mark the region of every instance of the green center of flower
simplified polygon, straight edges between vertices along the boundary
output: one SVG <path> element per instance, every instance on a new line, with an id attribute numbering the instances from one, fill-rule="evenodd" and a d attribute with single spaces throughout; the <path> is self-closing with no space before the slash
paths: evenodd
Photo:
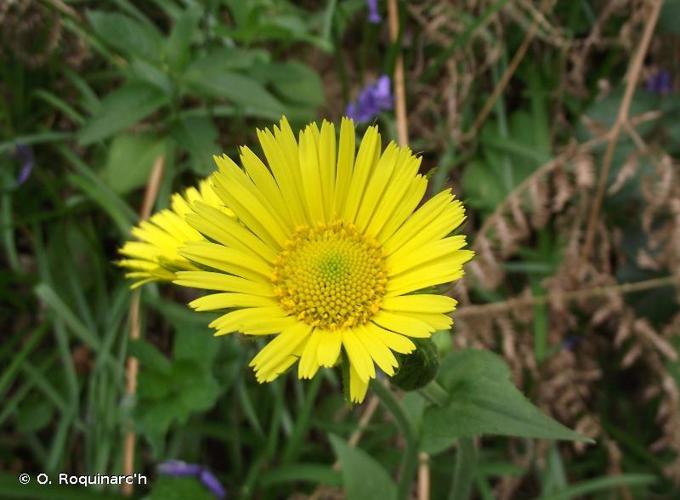
<path id="1" fill-rule="evenodd" d="M 327 329 L 348 328 L 368 322 L 380 308 L 387 280 L 385 261 L 380 245 L 374 240 L 363 235 L 351 224 L 338 222 L 313 228 L 306 227 L 297 230 L 277 257 L 272 278 L 275 293 L 284 310 L 307 324 Z"/>

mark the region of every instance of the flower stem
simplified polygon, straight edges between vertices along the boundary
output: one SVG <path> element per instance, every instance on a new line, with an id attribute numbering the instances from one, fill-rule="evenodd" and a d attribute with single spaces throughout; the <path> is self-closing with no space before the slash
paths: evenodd
<path id="1" fill-rule="evenodd" d="M 398 485 L 398 500 L 405 500 L 410 498 L 411 489 L 411 485 L 418 463 L 417 450 L 418 452 L 418 446 L 416 433 L 409 419 L 400 403 L 390 389 L 384 385 L 379 381 L 375 381 L 372 385 L 373 390 L 384 406 L 394 417 L 404 436 L 406 444 L 402 461 L 400 477 Z"/>
<path id="2" fill-rule="evenodd" d="M 420 394 L 426 399 L 432 403 L 439 406 L 444 406 L 448 402 L 449 396 L 447 392 L 436 380 L 433 380 L 419 390 Z"/>
<path id="3" fill-rule="evenodd" d="M 452 484 L 450 489 L 449 500 L 466 500 L 470 498 L 470 491 L 475 472 L 477 456 L 477 451 L 473 439 L 474 438 L 464 437 L 458 439 L 458 446 Z"/>

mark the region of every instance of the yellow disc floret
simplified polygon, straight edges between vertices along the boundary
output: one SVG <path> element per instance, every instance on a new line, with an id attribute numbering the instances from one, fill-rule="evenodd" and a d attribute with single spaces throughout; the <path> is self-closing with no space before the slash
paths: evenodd
<path id="1" fill-rule="evenodd" d="M 367 323 L 380 309 L 387 281 L 384 258 L 381 247 L 375 240 L 360 233 L 353 224 L 337 222 L 329 225 L 299 228 L 287 242 L 277 258 L 272 276 L 275 293 L 283 309 L 303 322 L 320 328 L 332 330 L 351 327 Z"/>

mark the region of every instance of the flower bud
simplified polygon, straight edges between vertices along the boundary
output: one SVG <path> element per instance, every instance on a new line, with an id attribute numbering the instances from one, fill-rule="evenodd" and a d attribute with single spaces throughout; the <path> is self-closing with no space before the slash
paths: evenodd
<path id="1" fill-rule="evenodd" d="M 439 366 L 439 361 L 436 344 L 430 339 L 413 339 L 416 344 L 417 348 L 412 354 L 397 354 L 397 358 L 399 362 L 399 367 L 396 373 L 391 379 L 392 384 L 406 391 L 412 391 L 423 387 L 436 377 Z"/>

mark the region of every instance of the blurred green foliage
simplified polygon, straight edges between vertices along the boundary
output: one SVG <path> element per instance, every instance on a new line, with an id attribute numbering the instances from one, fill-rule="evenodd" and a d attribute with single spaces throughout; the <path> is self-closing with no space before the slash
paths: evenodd
<path id="1" fill-rule="evenodd" d="M 505 478 L 522 484 L 515 498 L 609 498 L 626 488 L 636 498 L 675 498 L 677 489 L 663 470 L 678 459 L 670 451 L 650 452 L 659 435 L 657 395 L 644 404 L 630 397 L 632 385 L 660 385 L 645 372 L 621 369 L 620 360 L 605 355 L 596 359 L 604 376 L 596 386 L 593 407 L 607 437 L 579 454 L 565 445 L 550 444 L 541 459 L 534 438 L 576 436 L 540 413 L 510 383 L 508 369 L 496 355 L 480 351 L 454 351 L 449 332 L 437 333 L 433 341 L 442 358 L 438 379 L 455 399 L 437 408 L 418 392 L 382 402 L 396 417 L 376 417 L 367 425 L 358 448 L 347 445 L 363 411 L 346 406 L 339 375 L 326 370 L 309 383 L 286 376 L 271 384 L 257 385 L 247 365 L 262 340 L 211 337 L 207 316 L 193 314 L 183 304 L 188 297 L 153 285 L 142 290 L 145 339 L 129 344 L 127 319 L 131 291 L 114 264 L 117 248 L 137 219 L 136 210 L 155 159 L 164 156 L 166 168 L 156 209 L 166 206 L 170 194 L 213 170 L 211 155 L 224 152 L 235 158 L 238 144 L 255 144 L 254 131 L 285 114 L 295 126 L 325 115 L 336 119 L 364 81 L 392 69 L 398 46 L 387 42 L 386 26 L 367 23 L 365 2 L 358 0 L 303 2 L 273 0 L 25 1 L 25 5 L 0 8 L 3 62 L 0 66 L 0 231 L 3 252 L 0 273 L 0 308 L 3 330 L 0 349 L 0 498 L 117 498 L 114 489 L 19 486 L 18 472 L 120 473 L 123 435 L 131 418 L 140 437 L 136 469 L 151 476 L 152 487 L 137 492 L 153 499 L 211 497 L 197 479 L 157 476 L 154 466 L 166 459 L 180 459 L 212 468 L 233 498 L 286 498 L 295 493 L 343 487 L 349 499 L 395 497 L 404 485 L 392 480 L 408 453 L 430 452 L 431 498 L 446 498 L 453 490 L 454 462 L 470 459 L 474 495 L 494 499 L 494 488 Z M 563 53 L 549 43 L 531 49 L 478 133 L 465 148 L 453 138 L 442 112 L 449 105 L 440 73 L 452 59 L 463 76 L 490 46 L 500 51 L 473 83 L 457 115 L 462 130 L 468 130 L 521 43 L 527 26 L 512 20 L 502 40 L 488 25 L 505 14 L 508 2 L 500 0 L 467 8 L 452 6 L 457 29 L 432 42 L 417 15 L 438 7 L 427 2 L 401 3 L 404 54 L 408 68 L 424 64 L 419 81 L 406 81 L 420 120 L 412 127 L 413 145 L 430 168 L 432 192 L 454 183 L 470 212 L 470 233 L 528 178 L 572 140 L 587 141 L 597 136 L 590 124 L 608 128 L 618 113 L 628 57 L 621 45 L 599 50 L 586 68 L 583 93 L 564 91 L 567 68 Z M 668 275 L 669 269 L 643 269 L 635 260 L 640 251 L 656 252 L 642 224 L 643 181 L 656 167 L 649 157 L 640 157 L 639 167 L 618 192 L 605 198 L 603 221 L 622 235 L 612 276 L 621 283 Z M 544 295 L 543 279 L 556 273 L 564 258 L 567 235 L 548 222 L 502 264 L 509 277 L 495 289 L 473 288 L 470 295 L 477 301 L 502 301 L 527 288 Z M 677 157 L 680 152 L 680 96 L 637 90 L 630 115 L 660 111 L 659 117 L 636 128 L 641 139 Z M 552 16 L 568 41 L 583 40 L 597 23 L 600 2 L 559 0 Z M 626 297 L 637 314 L 659 327 L 678 312 L 672 289 L 666 287 Z M 547 305 L 533 308 L 531 359 L 544 374 L 552 356 L 568 348 L 551 338 Z M 666 0 L 659 23 L 660 44 L 677 44 L 679 1 Z M 141 361 L 137 400 L 124 399 L 124 361 L 132 353 Z M 620 137 L 608 183 L 614 183 L 636 146 L 631 136 Z M 454 441 L 481 434 L 521 434 L 527 439 L 485 438 L 472 460 Z M 18 185 L 20 163 L 14 153 L 17 144 L 32 146 L 36 161 L 28 181 Z M 622 452 L 619 474 L 611 476 L 607 443 L 615 439 Z M 27 41 L 14 35 L 31 15 L 40 20 Z M 602 32 L 613 37 L 627 19 L 627 14 L 606 21 Z M 11 43 L 46 54 L 36 65 Z M 680 385 L 678 362 L 662 362 L 670 378 Z M 525 388 L 532 400 L 539 384 L 527 371 Z M 591 318 L 580 317 L 573 335 L 580 339 Z M 61 28 L 61 42 L 56 49 L 49 43 L 55 25 Z M 388 114 L 379 117 L 388 136 L 395 126 Z M 593 150 L 594 163 L 601 164 L 604 145 Z M 601 79 L 610 81 L 613 88 L 600 93 Z M 405 450 L 394 447 L 395 439 L 407 441 Z M 677 71 L 677 61 L 669 57 L 669 70 Z M 69 62 L 80 50 L 84 62 Z"/>

